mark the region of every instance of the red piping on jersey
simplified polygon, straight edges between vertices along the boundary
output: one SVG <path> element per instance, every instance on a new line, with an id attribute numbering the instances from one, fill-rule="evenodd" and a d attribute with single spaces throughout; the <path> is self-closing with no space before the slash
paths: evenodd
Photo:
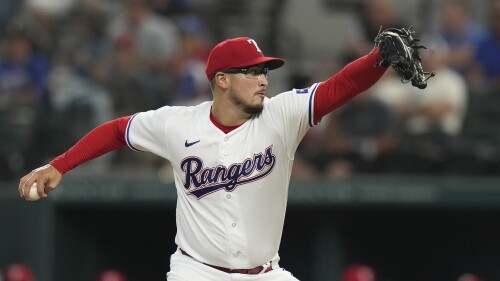
<path id="1" fill-rule="evenodd" d="M 127 145 L 133 150 L 137 152 L 138 152 L 142 151 L 134 147 L 132 143 L 131 144 L 129 136 L 130 130 L 130 125 L 135 117 L 136 117 L 138 113 L 137 113 L 133 115 L 128 119 L 127 126 L 125 130 L 125 140 Z"/>

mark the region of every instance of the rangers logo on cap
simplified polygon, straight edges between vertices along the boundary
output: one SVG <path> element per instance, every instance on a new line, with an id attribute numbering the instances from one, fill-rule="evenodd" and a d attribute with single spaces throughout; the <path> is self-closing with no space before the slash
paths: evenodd
<path id="1" fill-rule="evenodd" d="M 283 59 L 271 57 L 266 57 L 258 46 L 255 40 L 247 37 L 241 37 L 237 38 L 229 39 L 218 44 L 211 50 L 206 67 L 206 73 L 208 80 L 211 80 L 217 72 L 234 68 L 250 66 L 264 63 L 269 70 L 275 69 L 281 67 L 285 62 Z"/>

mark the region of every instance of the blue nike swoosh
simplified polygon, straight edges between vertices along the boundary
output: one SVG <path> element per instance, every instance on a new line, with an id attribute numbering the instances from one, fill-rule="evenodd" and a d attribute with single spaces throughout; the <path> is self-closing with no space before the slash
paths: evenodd
<path id="1" fill-rule="evenodd" d="M 193 142 L 188 143 L 187 139 L 185 142 L 185 147 L 189 147 L 199 142 L 200 142 L 200 140 Z"/>

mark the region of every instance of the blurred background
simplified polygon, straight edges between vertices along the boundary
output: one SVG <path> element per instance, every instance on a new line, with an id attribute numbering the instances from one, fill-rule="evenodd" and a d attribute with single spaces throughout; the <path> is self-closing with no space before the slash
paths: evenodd
<path id="1" fill-rule="evenodd" d="M 212 99 L 204 71 L 209 51 L 217 42 L 231 37 L 246 36 L 254 38 L 266 55 L 283 57 L 287 63 L 283 68 L 271 72 L 268 94 L 275 95 L 293 88 L 303 88 L 330 77 L 349 62 L 370 52 L 380 27 L 413 27 L 427 49 L 421 52 L 425 71 L 437 71 L 424 91 L 402 83 L 393 71 L 388 71 L 375 86 L 330 115 L 306 135 L 297 152 L 290 190 L 290 199 L 281 248 L 282 264 L 301 280 L 382 281 L 480 281 L 500 280 L 500 118 L 500 0 L 252 0 L 1 0 L 0 19 L 0 280 L 7 281 L 120 281 L 165 280 L 170 255 L 175 249 L 175 193 L 170 163 L 151 154 L 122 149 L 85 164 L 67 174 L 60 188 L 50 198 L 37 202 L 25 202 L 16 197 L 18 178 L 62 153 L 93 128 L 108 120 L 167 105 L 189 105 Z"/>

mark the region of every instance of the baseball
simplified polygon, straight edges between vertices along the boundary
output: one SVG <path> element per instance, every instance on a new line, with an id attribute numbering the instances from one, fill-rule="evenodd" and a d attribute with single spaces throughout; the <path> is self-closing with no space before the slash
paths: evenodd
<path id="1" fill-rule="evenodd" d="M 40 197 L 37 190 L 37 184 L 35 181 L 30 188 L 29 197 L 30 200 L 35 201 L 40 199 Z"/>

